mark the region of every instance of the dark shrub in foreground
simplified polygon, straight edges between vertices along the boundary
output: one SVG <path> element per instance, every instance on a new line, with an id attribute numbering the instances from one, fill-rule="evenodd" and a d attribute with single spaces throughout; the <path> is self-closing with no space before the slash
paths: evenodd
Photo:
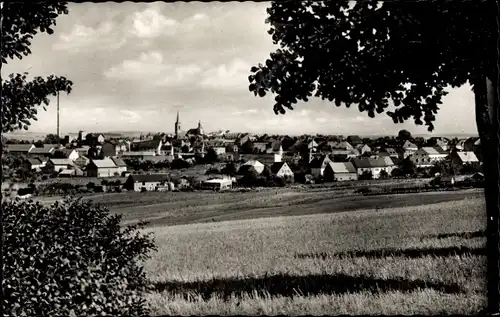
<path id="1" fill-rule="evenodd" d="M 110 215 L 108 210 L 103 207 L 79 200 L 68 199 L 63 203 L 56 203 L 49 207 L 30 201 L 2 202 L 4 233 L 4 296 L 1 302 L 5 310 L 4 315 L 38 316 L 53 315 L 67 316 L 72 315 L 82 316 L 91 315 L 141 315 L 148 314 L 144 300 L 140 296 L 147 286 L 145 273 L 138 262 L 145 259 L 149 251 L 156 249 L 149 235 L 139 235 L 138 226 L 120 227 L 121 216 L 117 215 Z"/>

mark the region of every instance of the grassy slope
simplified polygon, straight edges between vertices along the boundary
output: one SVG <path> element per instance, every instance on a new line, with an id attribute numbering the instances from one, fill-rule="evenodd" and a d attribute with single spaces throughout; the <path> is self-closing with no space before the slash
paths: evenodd
<path id="1" fill-rule="evenodd" d="M 345 213 L 318 214 L 292 217 L 279 217 L 148 228 L 155 234 L 159 250 L 146 264 L 148 275 L 157 287 L 157 292 L 147 295 L 154 314 L 287 314 L 403 314 L 476 313 L 485 305 L 485 266 L 483 229 L 485 225 L 483 199 L 457 195 L 454 200 L 436 204 L 399 208 L 404 203 L 393 197 L 389 201 L 398 206 L 375 212 L 372 208 Z M 436 200 L 427 194 L 426 198 L 407 197 L 406 202 Z M 310 209 L 319 208 L 313 203 L 308 205 Z M 240 201 L 249 201 L 250 197 L 243 196 Z M 227 204 L 237 204 L 228 198 Z"/>
<path id="2" fill-rule="evenodd" d="M 229 192 L 225 193 L 204 192 L 192 193 L 124 193 L 95 196 L 91 199 L 97 203 L 101 203 L 107 206 L 114 212 L 123 214 L 125 224 L 142 220 L 150 221 L 150 226 L 178 225 L 201 222 L 223 221 L 278 216 L 287 216 L 324 213 L 332 213 L 362 209 L 388 208 L 437 203 L 472 197 L 483 197 L 483 193 L 477 190 L 467 191 L 426 193 L 402 195 L 370 196 L 352 195 L 352 189 L 338 189 L 321 188 L 313 190 L 291 189 L 268 189 L 258 192 L 234 193 Z"/>

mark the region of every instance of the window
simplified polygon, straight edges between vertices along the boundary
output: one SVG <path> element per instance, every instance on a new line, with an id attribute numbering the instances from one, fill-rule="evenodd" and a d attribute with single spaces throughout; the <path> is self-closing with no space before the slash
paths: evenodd
<path id="1" fill-rule="evenodd" d="M 419 161 L 419 159 L 414 160 L 418 163 Z"/>

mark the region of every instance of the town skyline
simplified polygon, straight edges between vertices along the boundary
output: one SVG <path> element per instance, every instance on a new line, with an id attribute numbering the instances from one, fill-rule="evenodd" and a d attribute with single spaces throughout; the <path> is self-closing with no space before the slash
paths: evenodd
<path id="1" fill-rule="evenodd" d="M 411 121 L 395 125 L 387 115 L 381 114 L 372 119 L 365 113 L 360 113 L 356 107 L 336 107 L 333 103 L 314 99 L 306 103 L 299 103 L 294 110 L 277 116 L 272 109 L 274 95 L 256 99 L 248 90 L 250 67 L 266 59 L 275 48 L 267 31 L 270 26 L 264 23 L 269 3 L 232 3 L 69 3 L 69 15 L 58 17 L 54 35 L 39 34 L 34 38 L 32 47 L 33 55 L 11 62 L 2 69 L 2 76 L 27 71 L 33 76 L 58 75 L 65 76 L 74 82 L 73 93 L 60 96 L 60 134 L 83 131 L 128 131 L 149 132 L 156 131 L 173 132 L 176 114 L 178 110 L 183 129 L 195 128 L 200 119 L 206 131 L 228 130 L 238 132 L 299 135 L 303 134 L 394 135 L 403 128 L 415 135 L 477 134 L 474 113 L 474 98 L 469 86 L 449 90 L 449 95 L 444 97 L 440 112 L 436 115 L 435 132 L 428 133 L 425 126 L 417 126 Z M 53 97 L 47 111 L 38 111 L 38 121 L 33 121 L 29 130 L 38 133 L 56 133 L 56 103 Z"/>

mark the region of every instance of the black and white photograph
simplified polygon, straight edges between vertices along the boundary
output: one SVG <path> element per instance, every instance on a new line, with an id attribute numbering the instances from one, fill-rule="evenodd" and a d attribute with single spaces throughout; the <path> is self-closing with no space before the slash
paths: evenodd
<path id="1" fill-rule="evenodd" d="M 500 315 L 500 183 L 499 140 L 500 0 L 334 1 L 280 1 L 50 2 L 6 1 L 1 3 L 1 253 L 1 316 L 37 316 L 372 315 Z"/>

